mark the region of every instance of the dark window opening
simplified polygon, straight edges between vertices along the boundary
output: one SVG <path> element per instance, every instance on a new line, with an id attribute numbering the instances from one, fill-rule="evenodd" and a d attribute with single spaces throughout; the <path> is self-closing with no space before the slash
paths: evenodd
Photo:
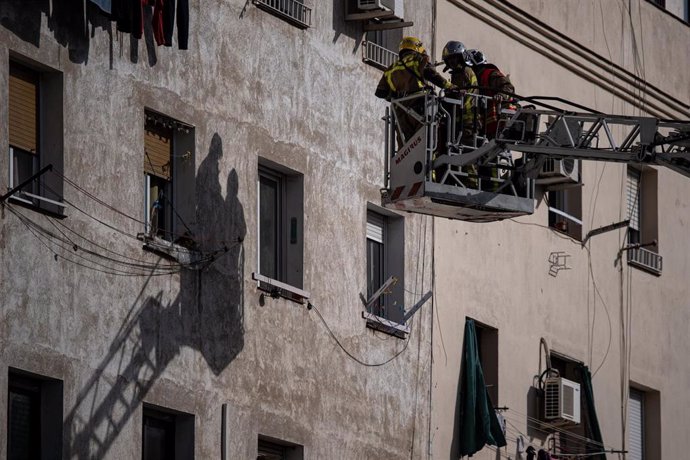
<path id="1" fill-rule="evenodd" d="M 155 237 L 172 242 L 188 239 L 190 235 L 189 224 L 195 220 L 194 200 L 195 182 L 194 143 L 194 127 L 151 110 L 145 110 L 145 125 L 143 166 L 145 181 L 145 210 L 146 234 L 151 238 Z"/>
<path id="2" fill-rule="evenodd" d="M 192 460 L 194 456 L 194 416 L 192 415 L 146 404 L 143 408 L 142 433 L 142 460 Z"/>
<path id="3" fill-rule="evenodd" d="M 549 220 L 549 227 L 553 228 L 558 231 L 564 233 L 577 240 L 582 240 L 582 190 L 580 186 L 567 189 L 548 192 Z"/>
<path id="4" fill-rule="evenodd" d="M 257 460 L 304 460 L 303 447 L 299 445 L 264 436 L 260 436 L 258 440 Z"/>
<path id="5" fill-rule="evenodd" d="M 62 381 L 41 376 L 10 368 L 8 378 L 7 449 L 7 459 L 12 460 L 41 460 L 54 458 L 55 452 L 62 452 L 62 400 L 63 386 Z"/>

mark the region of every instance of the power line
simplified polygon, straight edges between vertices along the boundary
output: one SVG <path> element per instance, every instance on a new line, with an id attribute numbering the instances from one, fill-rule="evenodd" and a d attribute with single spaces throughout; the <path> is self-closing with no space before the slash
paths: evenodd
<path id="1" fill-rule="evenodd" d="M 360 359 L 347 350 L 337 337 L 329 326 L 316 306 L 310 302 L 308 304 L 308 309 L 312 309 L 315 311 L 326 328 L 329 334 L 345 354 L 350 358 L 361 365 L 368 367 L 380 367 L 394 360 L 406 350 L 410 341 L 410 337 L 408 337 L 403 348 L 389 359 L 379 363 L 368 363 Z"/>

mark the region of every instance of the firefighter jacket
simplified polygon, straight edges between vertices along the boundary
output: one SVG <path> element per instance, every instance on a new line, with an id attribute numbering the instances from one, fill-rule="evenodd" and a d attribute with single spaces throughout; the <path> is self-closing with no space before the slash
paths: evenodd
<path id="1" fill-rule="evenodd" d="M 474 70 L 477 76 L 480 89 L 479 93 L 484 96 L 493 97 L 500 91 L 514 93 L 515 89 L 508 76 L 504 75 L 494 64 L 485 64 L 474 67 Z M 485 122 L 488 133 L 494 134 L 499 115 L 499 103 L 492 99 L 488 104 Z"/>
<path id="2" fill-rule="evenodd" d="M 450 69 L 451 77 L 451 83 L 461 89 L 466 89 L 466 92 L 472 94 L 476 94 L 478 83 L 477 77 L 472 69 L 466 65 L 461 68 Z M 475 109 L 474 106 L 474 99 L 466 95 L 463 102 L 463 124 L 468 127 L 473 121 Z"/>
<path id="3" fill-rule="evenodd" d="M 375 94 L 377 97 L 389 100 L 394 98 L 398 98 L 413 94 L 423 90 L 428 86 L 427 81 L 445 89 L 450 89 L 453 85 L 441 75 L 435 69 L 430 63 L 427 55 L 411 51 L 401 55 L 399 60 L 394 63 L 386 69 L 377 87 Z"/>

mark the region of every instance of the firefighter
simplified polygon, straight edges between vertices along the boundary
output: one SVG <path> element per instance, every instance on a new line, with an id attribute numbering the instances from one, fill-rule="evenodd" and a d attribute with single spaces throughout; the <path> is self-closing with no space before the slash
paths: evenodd
<path id="1" fill-rule="evenodd" d="M 467 94 L 476 94 L 478 83 L 475 73 L 467 63 L 469 57 L 465 45 L 458 41 L 450 41 L 443 47 L 442 58 L 445 65 L 444 71 L 450 71 L 452 82 L 460 91 L 446 91 L 448 96 L 462 100 L 462 112 L 458 114 L 456 119 L 448 120 L 440 124 L 439 131 L 439 154 L 447 151 L 445 143 L 447 139 L 447 130 L 452 128 L 451 136 L 453 144 L 459 141 L 464 145 L 473 142 L 473 134 L 478 128 L 477 120 L 475 116 L 475 99 Z M 477 172 L 475 166 L 470 166 L 465 169 L 469 176 L 466 185 L 472 188 L 477 188 Z M 447 168 L 442 166 L 435 171 L 437 177 L 441 180 Z M 452 106 L 446 102 L 445 106 L 451 114 Z"/>
<path id="2" fill-rule="evenodd" d="M 488 139 L 492 139 L 496 137 L 501 107 L 502 103 L 513 100 L 508 93 L 512 94 L 516 91 L 508 76 L 502 73 L 497 66 L 488 62 L 483 52 L 479 50 L 468 50 L 469 61 L 475 73 L 480 87 L 479 94 L 493 98 L 489 101 L 484 122 L 485 132 Z"/>
<path id="3" fill-rule="evenodd" d="M 450 70 L 451 78 L 451 83 L 460 89 L 459 93 L 451 91 L 447 92 L 451 97 L 456 96 L 463 97 L 462 130 L 463 136 L 471 135 L 476 130 L 475 119 L 475 107 L 474 99 L 466 94 L 476 94 L 478 83 L 477 78 L 473 70 L 467 63 L 470 58 L 463 43 L 458 41 L 449 41 L 445 46 L 442 52 L 442 58 L 445 64 L 444 72 Z"/>
<path id="4" fill-rule="evenodd" d="M 430 88 L 428 82 L 444 89 L 453 89 L 454 85 L 437 72 L 431 62 L 421 41 L 417 38 L 408 36 L 402 39 L 399 46 L 399 59 L 385 70 L 377 87 L 375 95 L 388 101 L 416 94 Z M 401 107 L 395 106 L 394 111 L 399 129 L 398 136 L 399 148 L 418 130 L 421 125 L 414 117 L 404 111 Z M 400 103 L 421 115 L 424 113 L 424 97 L 419 97 Z"/>
<path id="5" fill-rule="evenodd" d="M 479 85 L 479 94 L 492 98 L 487 103 L 486 112 L 483 122 L 486 138 L 490 140 L 496 138 L 502 108 L 518 108 L 512 96 L 515 90 L 509 76 L 502 73 L 497 66 L 488 62 L 483 52 L 479 50 L 474 49 L 468 51 L 469 61 L 477 77 Z M 490 191 L 496 191 L 500 189 L 500 180 L 508 179 L 508 172 L 495 167 L 479 167 L 479 175 L 488 180 L 482 180 L 482 189 Z M 497 158 L 497 164 L 509 164 L 511 160 L 509 154 L 505 153 Z"/>

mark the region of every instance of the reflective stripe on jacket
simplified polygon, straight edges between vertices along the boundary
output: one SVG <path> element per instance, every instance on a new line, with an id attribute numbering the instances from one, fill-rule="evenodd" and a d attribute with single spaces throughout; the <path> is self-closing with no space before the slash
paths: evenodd
<path id="1" fill-rule="evenodd" d="M 405 54 L 385 71 L 380 81 L 376 91 L 376 96 L 384 98 L 396 98 L 401 97 L 421 91 L 427 86 L 427 81 L 443 88 L 448 88 L 452 86 L 444 77 L 440 75 L 430 63 L 427 56 L 414 52 L 410 52 Z"/>

